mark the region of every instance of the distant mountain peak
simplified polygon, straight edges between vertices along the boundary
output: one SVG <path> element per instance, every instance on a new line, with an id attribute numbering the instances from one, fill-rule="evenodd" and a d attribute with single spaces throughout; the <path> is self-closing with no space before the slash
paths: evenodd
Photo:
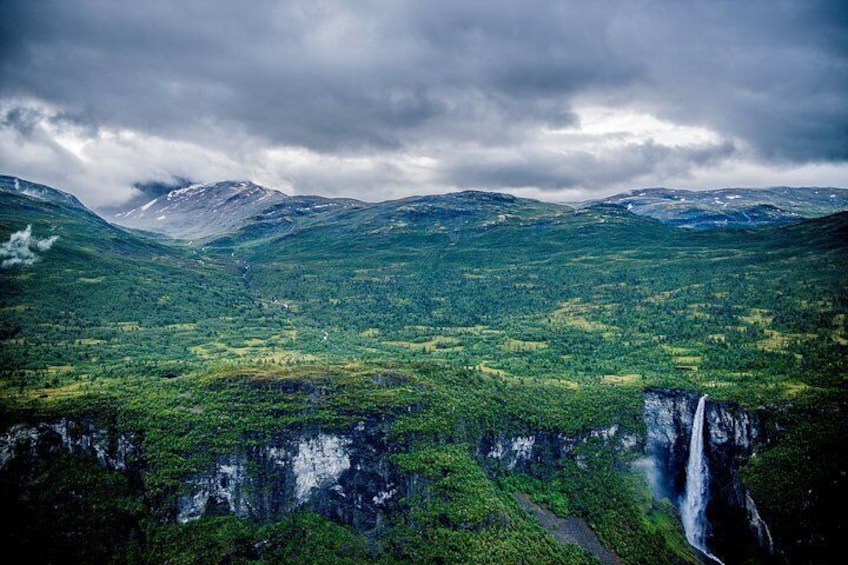
<path id="1" fill-rule="evenodd" d="M 196 183 L 171 190 L 167 195 L 169 199 L 181 197 L 201 195 L 212 191 L 249 192 L 276 192 L 284 194 L 278 191 L 266 188 L 251 181 L 243 180 L 229 180 L 212 183 Z"/>
<path id="2" fill-rule="evenodd" d="M 503 193 L 477 190 L 465 190 L 460 192 L 450 193 L 448 196 L 460 199 L 467 199 L 479 201 L 483 201 L 505 203 L 512 203 L 518 201 L 517 197 L 507 193 Z"/>
<path id="3" fill-rule="evenodd" d="M 770 225 L 793 223 L 808 218 L 822 217 L 848 209 L 848 190 L 828 187 L 774 187 L 761 189 L 741 188 L 727 188 L 700 191 L 679 189 L 655 188 L 636 189 L 600 200 L 584 203 L 584 206 L 595 206 L 602 203 L 620 206 L 635 214 L 648 216 L 672 225 L 698 230 L 724 228 L 736 228 L 747 229 Z"/>
<path id="4" fill-rule="evenodd" d="M 115 214 L 114 221 L 124 226 L 158 232 L 180 238 L 199 238 L 220 234 L 239 227 L 245 220 L 290 197 L 279 191 L 269 189 L 248 180 L 199 183 L 173 189 L 132 210 Z"/>

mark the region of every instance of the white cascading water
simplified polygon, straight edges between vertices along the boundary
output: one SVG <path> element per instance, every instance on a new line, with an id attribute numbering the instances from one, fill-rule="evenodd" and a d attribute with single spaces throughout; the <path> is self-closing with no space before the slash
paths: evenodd
<path id="1" fill-rule="evenodd" d="M 722 561 L 708 551 L 706 545 L 707 522 L 706 511 L 709 493 L 709 473 L 708 462 L 704 452 L 704 427 L 706 394 L 699 399 L 693 421 L 689 449 L 689 458 L 687 463 L 685 496 L 681 504 L 680 511 L 686 537 L 690 544 L 715 562 L 724 565 Z"/>

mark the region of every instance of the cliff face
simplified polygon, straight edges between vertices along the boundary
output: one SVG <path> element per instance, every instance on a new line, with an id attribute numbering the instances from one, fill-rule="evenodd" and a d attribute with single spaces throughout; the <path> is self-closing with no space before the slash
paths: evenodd
<path id="1" fill-rule="evenodd" d="M 403 499 L 413 492 L 427 488 L 420 476 L 400 474 L 392 457 L 396 451 L 387 438 L 388 427 L 385 422 L 361 421 L 340 432 L 303 430 L 258 447 L 218 459 L 209 470 L 190 478 L 186 485 L 186 493 L 179 497 L 176 518 L 177 522 L 187 522 L 207 514 L 227 512 L 264 522 L 276 521 L 296 508 L 307 508 L 362 532 L 373 532 L 393 513 L 401 509 Z M 600 428 L 572 437 L 550 431 L 531 431 L 524 435 L 512 435 L 502 432 L 487 432 L 478 440 L 473 453 L 479 463 L 491 473 L 515 470 L 543 476 L 559 458 L 572 456 L 575 447 L 595 439 L 618 449 L 633 448 L 638 442 L 638 437 L 619 434 L 619 427 Z"/>
<path id="2" fill-rule="evenodd" d="M 175 522 L 186 523 L 206 515 L 234 514 L 239 517 L 265 523 L 278 521 L 297 508 L 306 508 L 363 533 L 377 533 L 386 520 L 403 509 L 403 499 L 427 489 L 427 481 L 414 475 L 400 473 L 393 457 L 401 447 L 392 443 L 389 437 L 390 420 L 372 419 L 350 423 L 346 428 L 329 431 L 313 427 L 291 430 L 270 439 L 251 438 L 233 452 L 216 457 L 208 468 L 185 479 L 169 513 Z M 102 467 L 125 472 L 138 472 L 145 465 L 139 437 L 99 427 L 90 422 L 63 419 L 55 422 L 14 426 L 0 437 L 0 471 L 31 466 L 39 459 L 63 452 L 94 454 Z M 618 450 L 634 449 L 640 442 L 640 437 L 621 433 L 617 424 L 570 436 L 550 430 L 527 430 L 519 434 L 502 431 L 484 432 L 472 446 L 474 457 L 489 474 L 520 470 L 540 477 L 550 473 L 559 459 L 569 456 L 581 462 L 580 446 L 593 442 Z"/>
<path id="3" fill-rule="evenodd" d="M 707 544 L 711 551 L 728 562 L 738 562 L 745 558 L 753 547 L 758 548 L 761 557 L 773 554 L 775 549 L 768 527 L 761 517 L 754 501 L 740 477 L 740 467 L 766 442 L 760 420 L 734 404 L 718 402 L 707 399 L 705 406 L 705 450 L 709 471 L 709 501 L 707 505 L 707 518 L 710 524 L 707 534 Z M 686 470 L 693 419 L 699 396 L 689 391 L 653 389 L 645 393 L 645 421 L 647 429 L 646 450 L 660 472 L 656 496 L 668 498 L 678 504 L 686 488 Z"/>
<path id="4" fill-rule="evenodd" d="M 22 424 L 13 426 L 0 436 L 0 472 L 13 465 L 30 465 L 38 459 L 62 452 L 94 455 L 101 466 L 118 471 L 128 471 L 139 459 L 141 455 L 138 439 L 134 434 L 111 431 L 86 420 L 79 421 L 65 418 L 52 422 L 29 425 Z"/>
<path id="5" fill-rule="evenodd" d="M 262 522 L 275 521 L 297 508 L 304 507 L 363 532 L 375 530 L 387 514 L 397 510 L 405 485 L 391 459 L 392 450 L 386 441 L 386 423 L 360 421 L 345 430 L 330 432 L 313 429 L 301 430 L 217 459 L 209 469 L 189 478 L 177 503 L 175 519 L 179 522 L 188 522 L 207 514 L 228 513 Z"/>
<path id="6" fill-rule="evenodd" d="M 427 489 L 427 480 L 399 470 L 393 456 L 406 448 L 394 442 L 390 433 L 392 419 L 373 417 L 331 429 L 306 426 L 283 431 L 273 436 L 249 437 L 231 452 L 216 455 L 208 467 L 184 479 L 168 513 L 175 522 L 186 523 L 206 515 L 231 514 L 262 523 L 276 522 L 297 508 L 306 508 L 362 533 L 378 533 L 385 522 L 404 510 L 404 500 Z M 563 458 L 571 458 L 581 465 L 597 446 L 621 451 L 634 450 L 643 444 L 659 472 L 656 494 L 678 503 L 686 489 L 686 472 L 693 418 L 699 397 L 694 393 L 677 390 L 648 390 L 644 399 L 645 438 L 625 433 L 615 424 L 570 435 L 551 430 L 488 430 L 468 439 L 474 458 L 491 475 L 515 470 L 545 479 Z M 771 536 L 749 492 L 741 480 L 739 469 L 765 441 L 760 420 L 736 405 L 706 400 L 704 452 L 709 464 L 708 548 L 727 562 L 738 562 L 751 555 L 751 548 L 758 548 L 763 557 L 775 552 Z M 43 458 L 63 452 L 93 455 L 102 467 L 126 473 L 143 473 L 146 467 L 140 435 L 99 427 L 91 421 L 66 419 L 12 427 L 0 436 L 0 473 L 24 468 Z"/>
<path id="7" fill-rule="evenodd" d="M 641 443 L 638 435 L 622 433 L 617 423 L 606 427 L 601 427 L 570 436 L 552 430 L 537 430 L 515 435 L 503 432 L 488 432 L 483 434 L 476 443 L 474 454 L 479 463 L 489 472 L 517 471 L 537 476 L 545 476 L 554 468 L 557 461 L 565 457 L 572 458 L 580 464 L 584 457 L 577 448 L 591 442 L 601 442 L 604 446 L 619 450 L 633 449 Z"/>

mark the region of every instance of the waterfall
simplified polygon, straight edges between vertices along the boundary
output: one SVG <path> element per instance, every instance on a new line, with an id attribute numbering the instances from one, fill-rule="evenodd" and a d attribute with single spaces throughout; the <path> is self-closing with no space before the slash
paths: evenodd
<path id="1" fill-rule="evenodd" d="M 707 525 L 706 510 L 709 494 L 709 473 L 708 462 L 704 452 L 704 431 L 706 394 L 699 399 L 693 421 L 689 449 L 689 457 L 686 469 L 686 479 L 685 496 L 681 504 L 680 511 L 686 537 L 690 544 L 715 562 L 724 565 L 719 559 L 708 551 L 706 545 Z"/>

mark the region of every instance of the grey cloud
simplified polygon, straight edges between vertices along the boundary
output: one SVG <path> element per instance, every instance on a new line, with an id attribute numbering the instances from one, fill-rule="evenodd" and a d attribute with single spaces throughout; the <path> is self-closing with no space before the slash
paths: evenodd
<path id="1" fill-rule="evenodd" d="M 561 191 L 565 189 L 582 188 L 594 189 L 649 175 L 659 178 L 683 177 L 692 166 L 704 166 L 731 156 L 736 150 L 732 143 L 710 144 L 684 148 L 661 145 L 654 142 L 628 144 L 597 155 L 584 151 L 561 153 L 545 151 L 532 151 L 493 158 L 476 158 L 462 155 L 443 170 L 443 181 L 450 184 L 480 188 L 513 189 L 533 187 L 545 191 Z"/>
<path id="2" fill-rule="evenodd" d="M 620 19 L 615 36 L 619 49 L 645 61 L 648 79 L 639 84 L 631 95 L 658 115 L 683 123 L 705 124 L 723 134 L 744 140 L 762 157 L 776 161 L 848 161 L 848 73 L 848 6 L 845 2 L 812 0 L 792 2 L 678 2 L 665 4 L 665 18 L 634 9 L 630 17 Z"/>
<path id="3" fill-rule="evenodd" d="M 301 145 L 322 151 L 363 148 L 399 148 L 413 140 L 417 129 L 434 121 L 468 122 L 469 114 L 462 104 L 471 92 L 491 93 L 493 127 L 500 129 L 499 121 L 570 124 L 569 95 L 629 64 L 611 59 L 602 47 L 605 23 L 598 17 L 586 18 L 580 10 L 566 18 L 555 3 L 537 2 L 534 9 L 508 2 L 464 3 L 366 2 L 352 9 L 344 2 L 253 2 L 233 10 L 230 2 L 147 2 L 133 7 L 119 2 L 64 1 L 8 2 L 4 20 L 16 23 L 8 32 L 2 93 L 34 96 L 103 122 L 179 138 L 193 138 L 208 123 L 224 128 L 238 127 L 275 143 Z M 594 29 L 570 33 L 583 24 Z"/>
<path id="4" fill-rule="evenodd" d="M 34 109 L 19 106 L 11 108 L 0 116 L 0 124 L 10 128 L 20 135 L 31 136 L 38 125 L 44 118 L 43 114 Z"/>
<path id="5" fill-rule="evenodd" d="M 778 162 L 848 162 L 848 8 L 840 0 L 669 2 L 658 0 L 597 2 L 538 0 L 519 3 L 505 0 L 469 1 L 364 0 L 359 2 L 297 0 L 238 2 L 206 0 L 127 2 L 100 0 L 7 0 L 0 5 L 0 100 L 40 101 L 53 107 L 69 127 L 135 131 L 164 140 L 189 143 L 231 156 L 236 161 L 255 147 L 300 147 L 323 154 L 373 156 L 379 161 L 389 153 L 419 152 L 439 162 L 439 178 L 452 182 L 482 180 L 492 186 L 514 186 L 528 181 L 541 188 L 585 183 L 699 165 L 698 152 L 637 145 L 617 155 L 626 162 L 613 164 L 603 155 L 573 152 L 569 158 L 517 158 L 489 167 L 505 176 L 497 178 L 474 165 L 454 162 L 465 146 L 494 149 L 487 159 L 512 148 L 518 155 L 543 152 L 532 144 L 533 130 L 580 126 L 575 107 L 582 102 L 636 109 L 679 124 L 701 126 L 717 133 L 719 147 L 745 146 L 757 159 Z M 2 126 L 30 136 L 40 116 L 28 114 L 23 103 L 3 116 Z M 158 177 L 196 175 L 196 170 L 160 170 Z M 719 158 L 735 152 L 707 152 Z"/>

